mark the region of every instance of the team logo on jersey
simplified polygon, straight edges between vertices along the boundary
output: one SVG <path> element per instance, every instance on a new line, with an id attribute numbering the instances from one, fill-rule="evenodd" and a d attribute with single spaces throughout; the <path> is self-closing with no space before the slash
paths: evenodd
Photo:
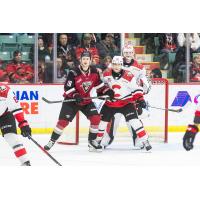
<path id="1" fill-rule="evenodd" d="M 86 81 L 88 82 L 83 82 L 82 85 L 85 92 L 88 92 L 90 88 L 90 87 L 92 84 L 92 82 L 90 81 Z"/>
<path id="2" fill-rule="evenodd" d="M 5 91 L 6 89 L 6 87 L 4 86 L 0 86 L 0 91 Z"/>

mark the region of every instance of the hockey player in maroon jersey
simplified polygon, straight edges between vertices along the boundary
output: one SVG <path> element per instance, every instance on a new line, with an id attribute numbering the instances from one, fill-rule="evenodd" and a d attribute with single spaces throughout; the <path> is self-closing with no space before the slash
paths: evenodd
<path id="1" fill-rule="evenodd" d="M 61 135 L 64 129 L 74 118 L 77 112 L 80 111 L 90 120 L 90 125 L 89 130 L 88 141 L 89 151 L 101 151 L 102 147 L 97 143 L 95 139 L 97 134 L 99 122 L 100 122 L 100 117 L 94 104 L 91 99 L 83 99 L 90 97 L 90 93 L 93 88 L 97 89 L 97 93 L 100 92 L 105 95 L 109 95 L 112 99 L 114 95 L 113 91 L 108 88 L 104 84 L 101 80 L 98 72 L 95 67 L 90 66 L 91 62 L 91 55 L 89 51 L 86 51 L 81 54 L 80 65 L 75 69 L 70 71 L 67 78 L 64 87 L 64 91 L 65 89 L 64 95 L 65 99 L 75 98 L 76 102 L 64 103 L 63 102 L 62 106 L 57 124 L 51 136 L 51 138 L 47 145 L 43 146 L 46 150 L 50 150 L 51 148 Z"/>
<path id="2" fill-rule="evenodd" d="M 18 135 L 17 134 L 16 124 L 15 119 L 18 121 L 18 125 L 21 130 L 21 132 L 22 136 L 26 137 L 31 134 L 31 129 L 29 126 L 28 122 L 25 120 L 24 115 L 22 109 L 13 92 L 10 87 L 5 84 L 1 83 L 0 84 L 0 126 L 2 134 L 4 138 L 13 150 L 15 155 L 19 160 L 20 161 L 22 166 L 30 166 L 30 162 L 27 156 L 27 153 L 25 148 Z"/>
<path id="3" fill-rule="evenodd" d="M 135 56 L 135 52 L 133 46 L 129 45 L 126 45 L 123 49 L 123 68 L 131 72 L 135 77 L 137 84 L 143 88 L 144 94 L 148 94 L 149 90 L 150 92 L 151 85 L 149 80 L 146 74 L 146 70 L 143 65 L 139 64 L 134 58 Z M 117 126 L 118 128 L 122 115 L 123 114 L 117 113 L 112 119 L 110 123 L 108 125 L 106 135 L 105 133 L 103 142 L 105 146 L 107 146 L 113 142 L 115 134 L 116 134 Z M 137 135 L 129 123 L 127 123 L 128 128 L 132 135 L 134 146 L 136 146 L 140 148 L 143 148 L 143 146 L 140 142 L 140 140 L 137 136 Z M 137 106 L 137 111 L 139 115 L 141 115 L 143 111 L 143 110 L 146 106 L 146 104 L 135 104 L 136 108 Z"/>
<path id="4" fill-rule="evenodd" d="M 188 151 L 192 149 L 193 149 L 193 145 L 195 138 L 195 137 L 199 130 L 198 126 L 200 123 L 200 101 L 197 106 L 197 108 L 195 112 L 194 120 L 194 124 L 189 124 L 183 138 L 183 147 Z"/>
<path id="5" fill-rule="evenodd" d="M 133 74 L 127 70 L 122 69 L 123 63 L 123 58 L 120 56 L 114 56 L 112 63 L 112 67 L 103 73 L 103 79 L 104 83 L 108 85 L 110 89 L 114 90 L 114 100 L 106 100 L 106 101 L 101 110 L 101 115 L 102 117 L 99 126 L 98 136 L 96 140 L 101 141 L 107 125 L 115 114 L 119 113 L 122 114 L 133 129 L 136 133 L 142 144 L 143 144 L 147 151 L 152 148 L 148 141 L 148 136 L 144 129 L 142 122 L 138 119 L 138 115 L 136 110 L 134 106 L 133 107 L 133 102 L 136 102 L 143 107 L 145 106 L 145 102 L 143 96 L 143 90 L 136 82 L 136 80 Z"/>

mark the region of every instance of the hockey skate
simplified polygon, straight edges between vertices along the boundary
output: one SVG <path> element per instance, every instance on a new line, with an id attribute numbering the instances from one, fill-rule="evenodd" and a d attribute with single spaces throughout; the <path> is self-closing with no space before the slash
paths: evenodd
<path id="1" fill-rule="evenodd" d="M 20 166 L 31 166 L 30 161 L 25 161 L 27 162 L 25 162 Z"/>
<path id="2" fill-rule="evenodd" d="M 99 141 L 95 139 L 96 140 L 89 140 L 88 142 L 89 152 L 102 152 L 103 149 L 101 145 L 100 146 L 100 141 Z"/>
<path id="3" fill-rule="evenodd" d="M 149 142 L 150 141 L 146 140 L 142 142 L 143 144 L 143 148 L 147 149 L 146 150 L 146 151 L 150 151 L 152 148 L 152 147 Z"/>
<path id="4" fill-rule="evenodd" d="M 104 149 L 112 143 L 114 139 L 114 138 L 115 137 L 110 135 L 106 132 L 103 137 L 100 143 L 100 144 Z"/>
<path id="5" fill-rule="evenodd" d="M 50 150 L 55 143 L 55 141 L 50 140 L 47 145 L 44 146 L 44 149 L 48 151 Z"/>
<path id="6" fill-rule="evenodd" d="M 134 147 L 134 149 L 139 150 L 145 149 L 144 148 L 144 143 L 143 142 L 145 141 L 137 137 L 136 137 L 134 141 L 133 139 Z"/>

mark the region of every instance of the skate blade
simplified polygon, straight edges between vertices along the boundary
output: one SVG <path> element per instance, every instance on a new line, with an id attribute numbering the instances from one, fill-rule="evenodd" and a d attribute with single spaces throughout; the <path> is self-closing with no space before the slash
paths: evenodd
<path id="1" fill-rule="evenodd" d="M 96 149 L 92 147 L 89 147 L 89 152 L 93 152 L 100 153 L 104 150 L 102 149 Z"/>

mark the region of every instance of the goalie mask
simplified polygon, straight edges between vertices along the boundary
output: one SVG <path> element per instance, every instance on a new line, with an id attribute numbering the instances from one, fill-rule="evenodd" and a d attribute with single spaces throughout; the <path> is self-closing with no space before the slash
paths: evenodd
<path id="1" fill-rule="evenodd" d="M 126 62 L 129 63 L 130 63 L 132 59 L 134 59 L 135 54 L 135 50 L 134 50 L 133 46 L 129 45 L 125 45 L 127 46 L 124 46 L 123 51 L 123 55 L 125 59 Z"/>

